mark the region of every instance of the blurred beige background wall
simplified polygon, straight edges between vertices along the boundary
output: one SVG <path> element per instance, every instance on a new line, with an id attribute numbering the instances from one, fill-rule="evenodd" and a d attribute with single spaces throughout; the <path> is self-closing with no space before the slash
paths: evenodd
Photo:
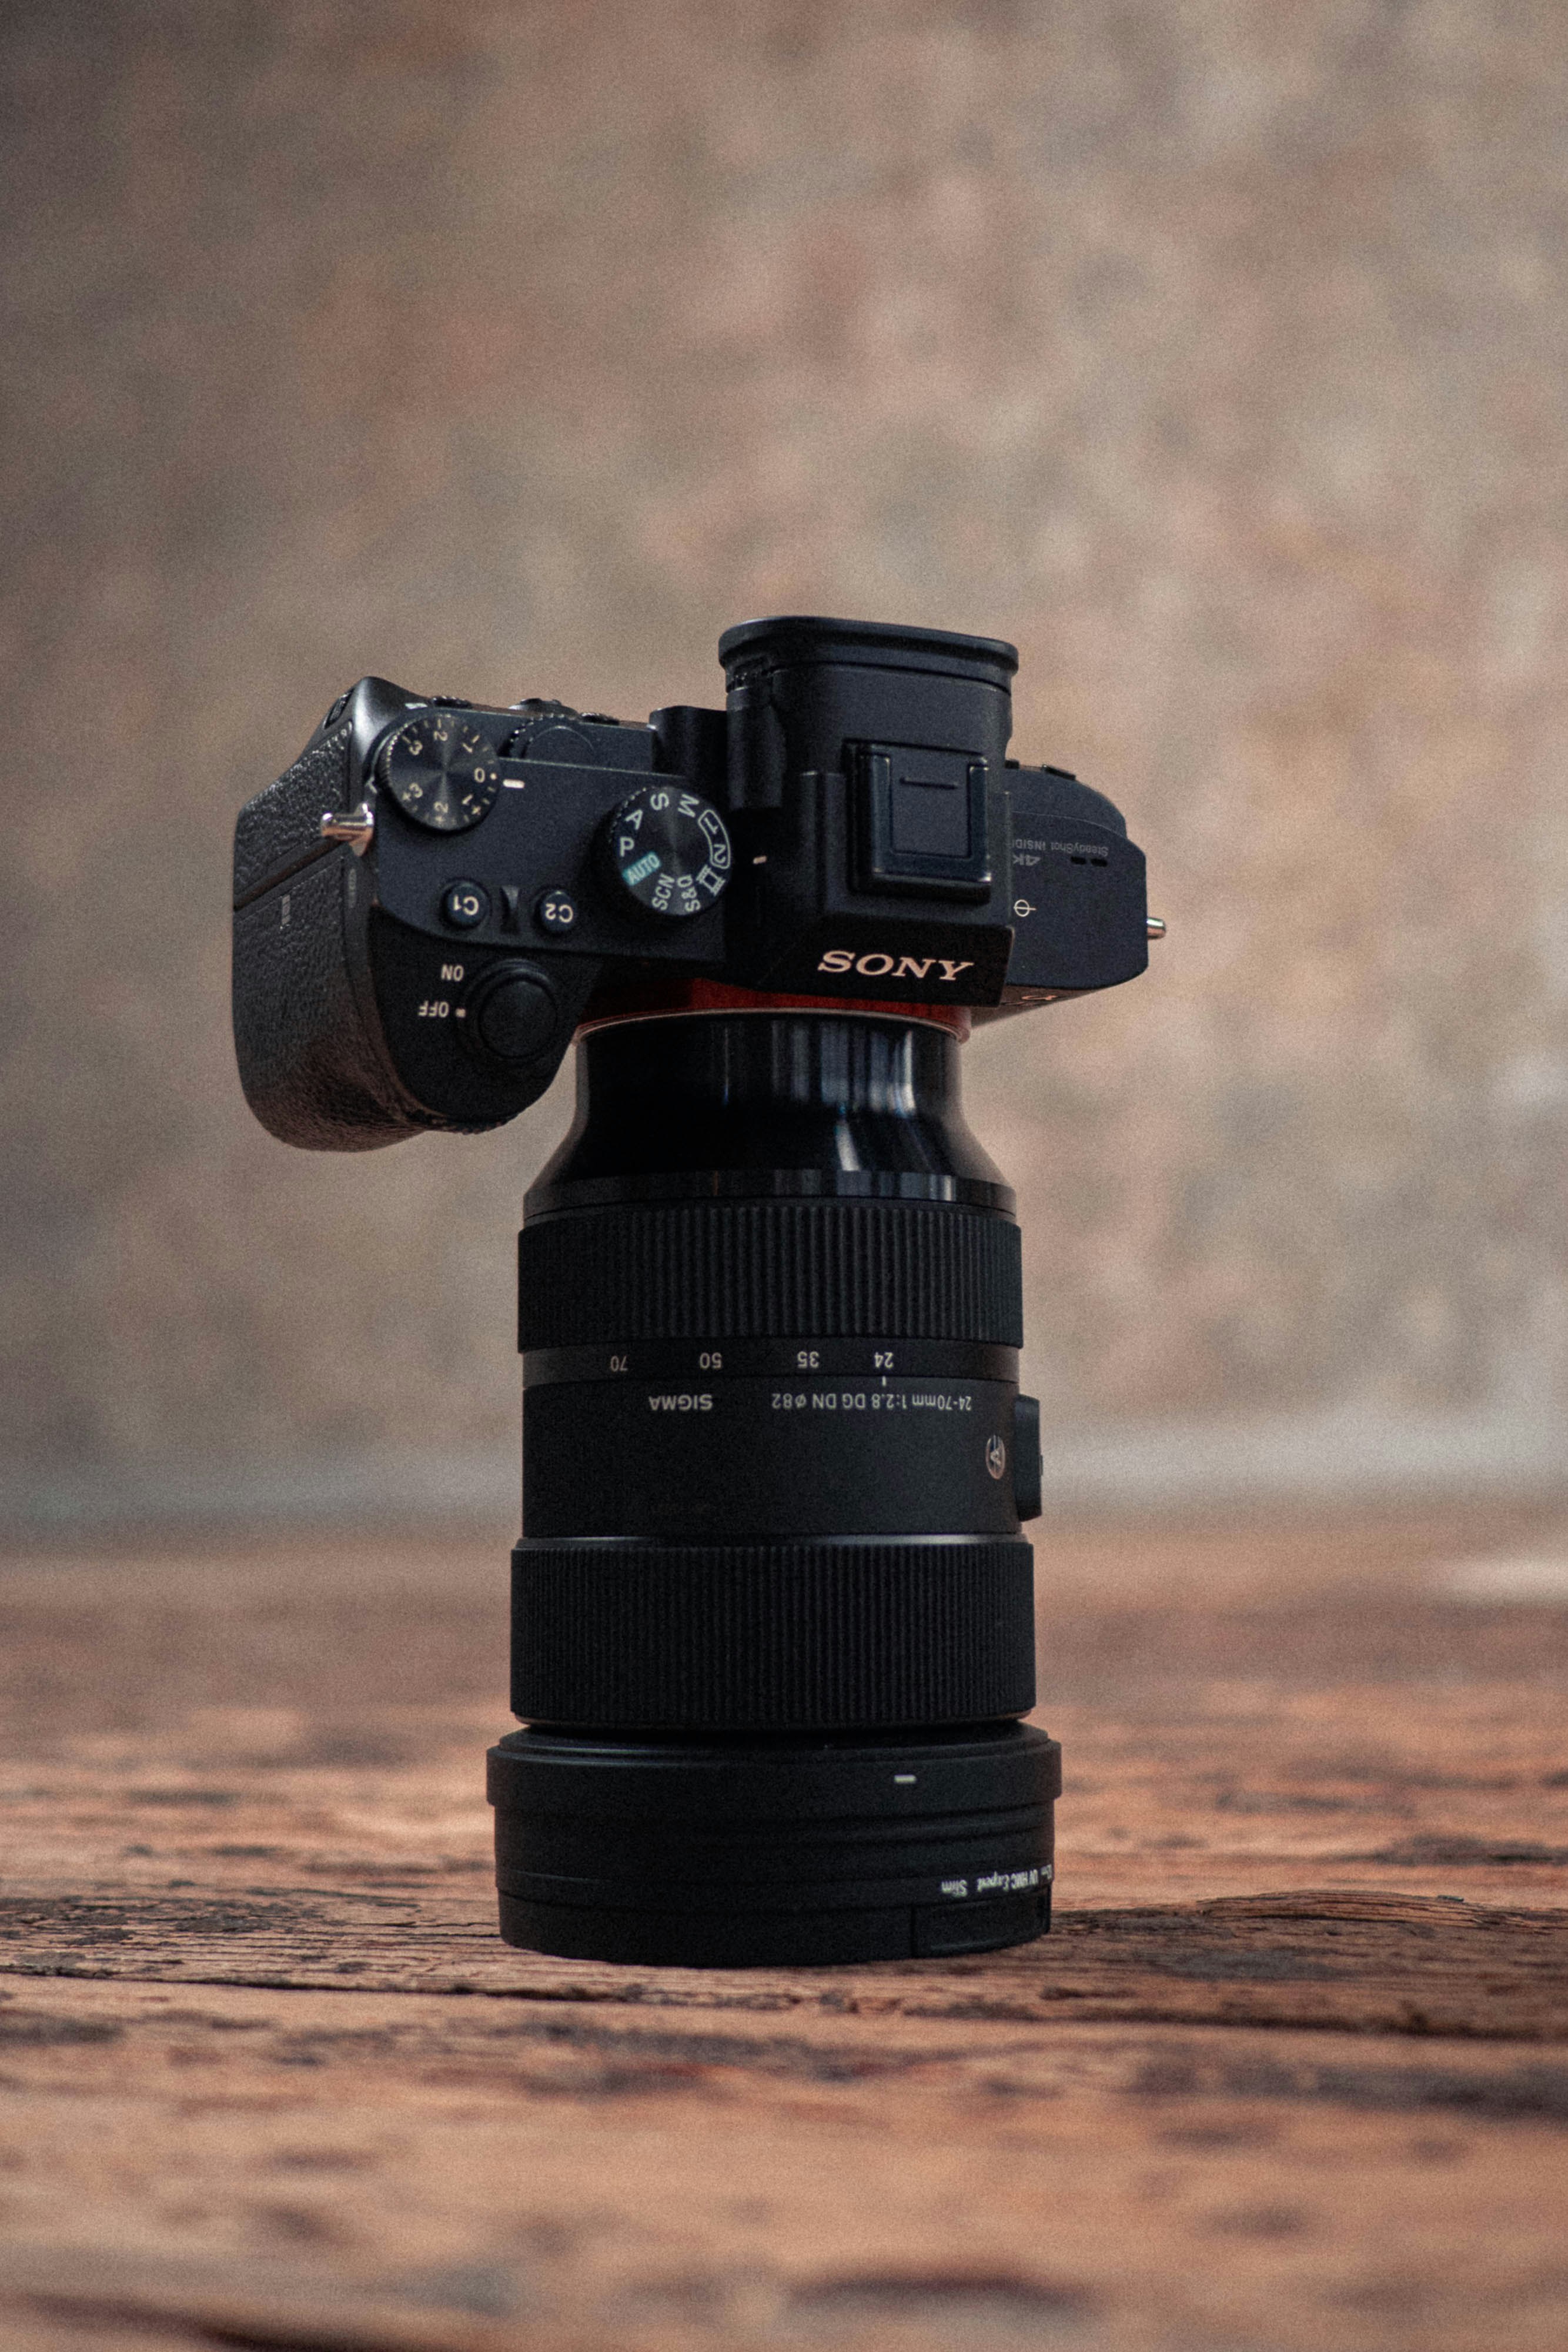
<path id="1" fill-rule="evenodd" d="M 1017 749 L 1077 769 L 1125 807 L 1171 932 L 1145 982 L 981 1037 L 967 1055 L 972 1117 L 1019 1186 L 1054 1508 L 1183 1507 L 1249 1498 L 1561 1489 L 1568 1400 L 1568 16 L 1558 0 L 11 0 L 4 23 L 5 694 L 0 1320 L 6 1369 L 1 1516 L 36 1525 L 130 1514 L 509 1510 L 517 1475 L 510 1244 L 521 1190 L 564 1123 L 563 1093 L 490 1139 L 426 1139 L 364 1159 L 291 1154 L 249 1121 L 228 1048 L 226 866 L 234 811 L 294 753 L 332 693 L 363 671 L 497 700 L 541 691 L 639 717 L 654 702 L 716 698 L 717 631 L 765 610 L 824 609 L 1002 634 L 1020 645 Z"/>

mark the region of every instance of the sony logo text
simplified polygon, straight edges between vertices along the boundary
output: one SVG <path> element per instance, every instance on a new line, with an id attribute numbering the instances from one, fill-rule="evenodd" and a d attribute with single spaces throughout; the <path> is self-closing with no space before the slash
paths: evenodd
<path id="1" fill-rule="evenodd" d="M 816 969 L 823 972 L 844 973 L 852 971 L 867 978 L 894 977 L 925 982 L 936 968 L 940 982 L 952 985 L 963 971 L 972 968 L 972 961 L 955 961 L 938 958 L 898 957 L 876 951 L 857 956 L 852 950 L 831 950 L 822 955 Z"/>

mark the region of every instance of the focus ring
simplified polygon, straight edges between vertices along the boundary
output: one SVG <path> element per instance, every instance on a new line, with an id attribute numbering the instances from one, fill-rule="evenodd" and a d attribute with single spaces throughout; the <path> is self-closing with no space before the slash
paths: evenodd
<path id="1" fill-rule="evenodd" d="M 524 1720 L 581 1728 L 798 1731 L 976 1723 L 1024 1714 L 1034 1703 L 1031 1549 L 1022 1538 L 830 1539 L 726 1545 L 525 1540 L 513 1552 L 513 1711 Z"/>
<path id="2" fill-rule="evenodd" d="M 1020 1234 L 1011 1220 L 982 1212 L 893 1202 L 828 1199 L 810 1201 L 718 1202 L 603 1208 L 561 1214 L 525 1225 L 519 1237 L 519 1346 L 524 1349 L 689 1338 L 914 1337 L 1022 1346 Z"/>

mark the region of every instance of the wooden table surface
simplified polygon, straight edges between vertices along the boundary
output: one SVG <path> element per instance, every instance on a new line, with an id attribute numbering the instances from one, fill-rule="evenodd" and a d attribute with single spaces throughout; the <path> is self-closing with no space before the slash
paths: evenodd
<path id="1" fill-rule="evenodd" d="M 1445 1562 L 1548 1539 L 1519 1514 L 1409 1524 L 1041 1539 L 1041 1719 L 1065 1744 L 1057 1927 L 1046 1941 L 994 1957 L 845 1969 L 716 1973 L 552 1961 L 496 1940 L 481 1756 L 505 1717 L 504 1548 L 464 1538 L 443 1550 L 368 1542 L 0 1563 L 0 1675 L 7 1698 L 0 2000 L 0 2343 L 19 2347 L 474 2347 L 474 2352 L 809 2352 L 812 2347 L 1256 2352 L 1329 2346 L 1379 2352 L 1559 2352 L 1568 2342 L 1568 1602 L 1457 1598 Z"/>

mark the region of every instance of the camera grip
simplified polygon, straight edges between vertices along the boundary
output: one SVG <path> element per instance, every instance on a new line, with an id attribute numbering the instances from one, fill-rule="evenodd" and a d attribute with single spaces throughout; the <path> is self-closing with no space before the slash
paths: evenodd
<path id="1" fill-rule="evenodd" d="M 443 1123 L 425 1114 L 401 1086 L 385 1049 L 368 973 L 366 937 L 371 890 L 353 852 L 341 847 L 315 860 L 236 910 L 234 919 L 233 1016 L 237 1061 L 246 1101 L 261 1123 L 278 1139 L 310 1150 L 373 1150 Z"/>
<path id="2" fill-rule="evenodd" d="M 236 908 L 322 855 L 321 816 L 348 805 L 350 730 L 346 723 L 311 744 L 274 783 L 250 800 L 239 813 L 235 834 L 234 898 Z"/>

